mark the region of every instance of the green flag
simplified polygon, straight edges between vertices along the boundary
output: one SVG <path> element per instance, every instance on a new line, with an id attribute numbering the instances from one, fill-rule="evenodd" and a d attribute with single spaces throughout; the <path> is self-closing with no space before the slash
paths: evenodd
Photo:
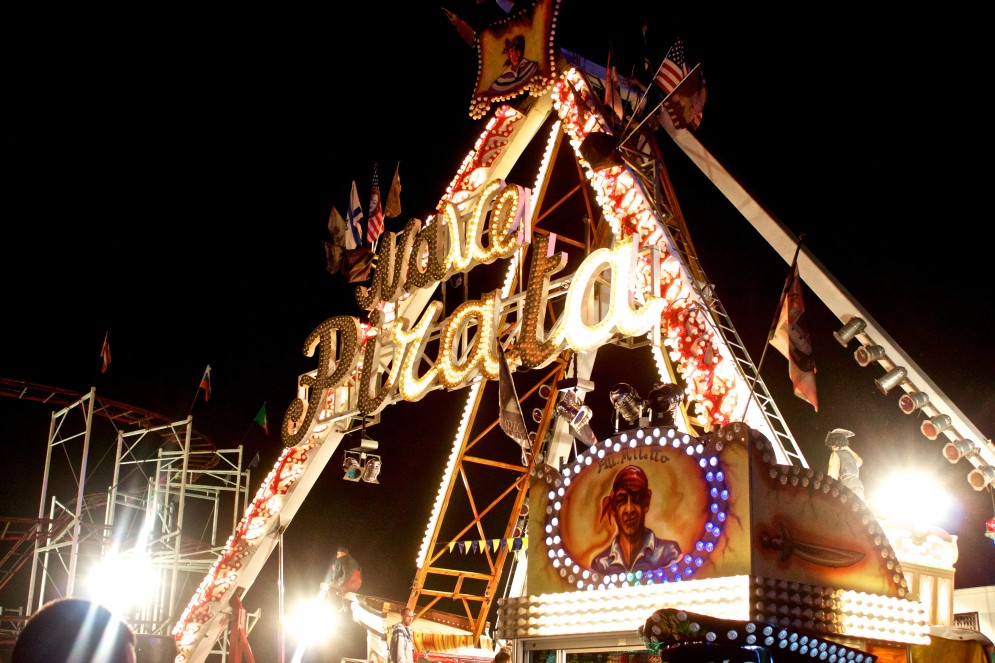
<path id="1" fill-rule="evenodd" d="M 266 410 L 266 403 L 264 402 L 254 419 L 254 422 L 261 426 L 266 434 L 268 436 L 268 426 Z"/>

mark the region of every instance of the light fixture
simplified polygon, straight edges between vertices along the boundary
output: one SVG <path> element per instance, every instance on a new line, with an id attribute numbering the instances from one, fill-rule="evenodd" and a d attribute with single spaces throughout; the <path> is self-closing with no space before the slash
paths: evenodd
<path id="1" fill-rule="evenodd" d="M 643 404 L 642 399 L 633 387 L 625 383 L 619 383 L 610 390 L 609 397 L 618 415 L 621 415 L 629 424 L 633 423 L 641 416 Z M 618 428 L 616 416 L 616 432 Z"/>
<path id="2" fill-rule="evenodd" d="M 359 461 L 355 456 L 351 455 L 347 452 L 343 462 L 343 468 L 345 472 L 343 479 L 349 481 L 357 482 L 361 479 L 363 472 L 363 468 Z"/>
<path id="3" fill-rule="evenodd" d="M 984 489 L 995 481 L 995 467 L 988 465 L 983 465 L 969 472 L 967 476 L 968 481 L 976 491 L 980 491 Z"/>
<path id="4" fill-rule="evenodd" d="M 921 423 L 921 432 L 930 440 L 935 440 L 941 432 L 947 429 L 953 424 L 950 415 L 942 414 L 926 420 Z"/>
<path id="5" fill-rule="evenodd" d="M 963 457 L 968 457 L 978 453 L 979 449 L 977 445 L 974 441 L 966 439 L 960 439 L 946 444 L 943 449 L 943 454 L 949 462 L 954 463 L 958 462 Z"/>
<path id="6" fill-rule="evenodd" d="M 841 346 L 846 347 L 851 340 L 859 333 L 865 329 L 866 323 L 862 318 L 856 317 L 851 317 L 840 330 L 834 332 L 834 336 Z"/>
<path id="7" fill-rule="evenodd" d="M 877 361 L 885 357 L 885 347 L 878 345 L 862 346 L 855 351 L 854 356 L 858 364 L 863 367 L 867 366 L 872 362 Z"/>
<path id="8" fill-rule="evenodd" d="M 929 401 L 929 397 L 926 393 L 918 391 L 904 393 L 899 400 L 899 407 L 904 414 L 911 414 L 926 405 Z"/>
<path id="9" fill-rule="evenodd" d="M 645 404 L 650 408 L 650 425 L 673 427 L 675 423 L 675 411 L 683 401 L 684 395 L 683 389 L 679 385 L 672 383 L 657 383 L 647 397 Z"/>
<path id="10" fill-rule="evenodd" d="M 893 388 L 902 382 L 906 376 L 906 369 L 903 367 L 895 367 L 880 378 L 874 381 L 878 389 L 885 395 Z"/>
<path id="11" fill-rule="evenodd" d="M 573 436 L 588 446 L 594 445 L 596 438 L 589 425 L 593 412 L 578 397 L 575 391 L 569 390 L 564 392 L 556 406 L 556 413 L 569 424 Z"/>
<path id="12" fill-rule="evenodd" d="M 377 450 L 379 442 L 362 436 L 359 446 L 344 452 L 343 467 L 345 471 L 344 480 L 356 482 L 361 480 L 368 483 L 380 483 L 377 479 L 381 469 L 382 464 L 380 456 L 368 452 Z"/>
<path id="13" fill-rule="evenodd" d="M 363 468 L 362 481 L 369 483 L 380 483 L 377 479 L 380 472 L 382 463 L 379 456 L 369 456 L 366 461 Z"/>

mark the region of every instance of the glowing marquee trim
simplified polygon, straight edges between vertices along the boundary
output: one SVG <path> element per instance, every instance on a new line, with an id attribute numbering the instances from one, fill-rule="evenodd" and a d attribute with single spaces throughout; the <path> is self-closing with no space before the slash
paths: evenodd
<path id="1" fill-rule="evenodd" d="M 728 619 L 748 620 L 750 611 L 749 577 L 744 575 L 709 579 L 691 580 L 677 584 L 661 584 L 622 588 L 605 588 L 579 594 L 571 592 L 509 598 L 499 601 L 496 637 L 504 639 L 516 639 L 539 636 L 601 633 L 638 630 L 645 621 L 646 615 L 663 606 L 672 605 L 705 612 Z"/>

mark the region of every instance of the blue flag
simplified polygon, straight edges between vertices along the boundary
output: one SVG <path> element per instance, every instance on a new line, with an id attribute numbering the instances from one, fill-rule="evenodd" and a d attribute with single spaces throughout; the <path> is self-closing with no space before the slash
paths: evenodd
<path id="1" fill-rule="evenodd" d="M 363 216 L 362 207 L 360 203 L 355 181 L 352 182 L 347 215 L 346 249 L 350 250 L 358 248 L 363 245 L 362 220 Z"/>

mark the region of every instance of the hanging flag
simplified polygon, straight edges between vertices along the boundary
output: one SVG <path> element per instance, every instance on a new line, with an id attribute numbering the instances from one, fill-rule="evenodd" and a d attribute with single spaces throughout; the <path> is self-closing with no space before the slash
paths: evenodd
<path id="1" fill-rule="evenodd" d="M 802 296 L 802 283 L 799 273 L 796 254 L 782 292 L 777 321 L 768 338 L 768 342 L 789 361 L 789 376 L 796 396 L 810 403 L 817 413 L 818 407 L 815 379 L 816 369 L 812 351 L 812 340 L 805 323 L 805 308 Z"/>
<path id="2" fill-rule="evenodd" d="M 472 27 L 467 22 L 451 11 L 443 7 L 443 10 L 447 17 L 455 28 L 460 36 L 469 46 L 473 46 L 476 40 L 476 33 Z"/>
<path id="3" fill-rule="evenodd" d="M 369 247 L 361 246 L 354 249 L 346 250 L 343 255 L 341 268 L 343 274 L 348 282 L 352 283 L 361 282 L 369 279 L 373 268 L 374 258 L 374 253 Z"/>
<path id="4" fill-rule="evenodd" d="M 523 451 L 527 451 L 532 447 L 521 406 L 503 348 L 499 348 L 500 369 L 499 376 L 499 425 L 504 432 L 522 447 Z"/>
<path id="5" fill-rule="evenodd" d="M 373 180 L 371 190 L 371 195 L 368 213 L 367 232 L 366 240 L 369 245 L 373 246 L 377 239 L 384 229 L 384 215 L 381 206 L 381 198 L 379 186 L 378 171 L 377 163 L 374 164 Z"/>
<path id="6" fill-rule="evenodd" d="M 688 73 L 684 52 L 684 48 L 682 40 L 678 38 L 667 54 L 654 76 L 654 81 L 663 91 L 665 95 L 669 95 L 680 83 Z"/>
<path id="7" fill-rule="evenodd" d="M 326 257 L 326 271 L 332 275 L 339 271 L 342 259 L 342 255 L 346 249 L 346 243 L 347 229 L 345 220 L 333 205 L 328 222 L 328 229 L 331 237 L 331 241 L 324 241 Z"/>
<path id="8" fill-rule="evenodd" d="M 400 201 L 401 187 L 399 176 L 399 162 L 398 162 L 390 189 L 388 195 L 385 209 L 385 213 L 388 218 L 397 218 L 401 213 L 401 205 Z"/>
<path id="9" fill-rule="evenodd" d="M 264 402 L 254 419 L 254 422 L 258 424 L 263 429 L 265 434 L 268 435 L 268 425 L 266 409 L 266 403 Z"/>
<path id="10" fill-rule="evenodd" d="M 664 102 L 664 107 L 676 129 L 688 128 L 697 129 L 701 121 L 703 108 L 707 94 L 705 80 L 699 63 L 668 96 Z"/>
<path id="11" fill-rule="evenodd" d="M 624 112 L 622 102 L 618 76 L 617 67 L 612 64 L 612 49 L 610 49 L 607 60 L 604 97 L 603 102 L 606 107 L 612 109 L 618 119 L 622 119 Z"/>
<path id="12" fill-rule="evenodd" d="M 211 379 L 210 375 L 211 369 L 210 365 L 207 365 L 198 389 L 198 391 L 202 389 L 204 390 L 204 401 L 208 403 L 211 393 Z"/>
<path id="13" fill-rule="evenodd" d="M 105 332 L 105 336 L 100 353 L 102 363 L 101 370 L 101 374 L 106 373 L 111 362 L 111 352 L 109 346 L 109 332 Z"/>
<path id="14" fill-rule="evenodd" d="M 347 210 L 347 231 L 345 241 L 345 245 L 347 250 L 355 249 L 363 245 L 362 223 L 363 214 L 355 182 L 353 180 L 349 200 L 349 206 Z"/>

